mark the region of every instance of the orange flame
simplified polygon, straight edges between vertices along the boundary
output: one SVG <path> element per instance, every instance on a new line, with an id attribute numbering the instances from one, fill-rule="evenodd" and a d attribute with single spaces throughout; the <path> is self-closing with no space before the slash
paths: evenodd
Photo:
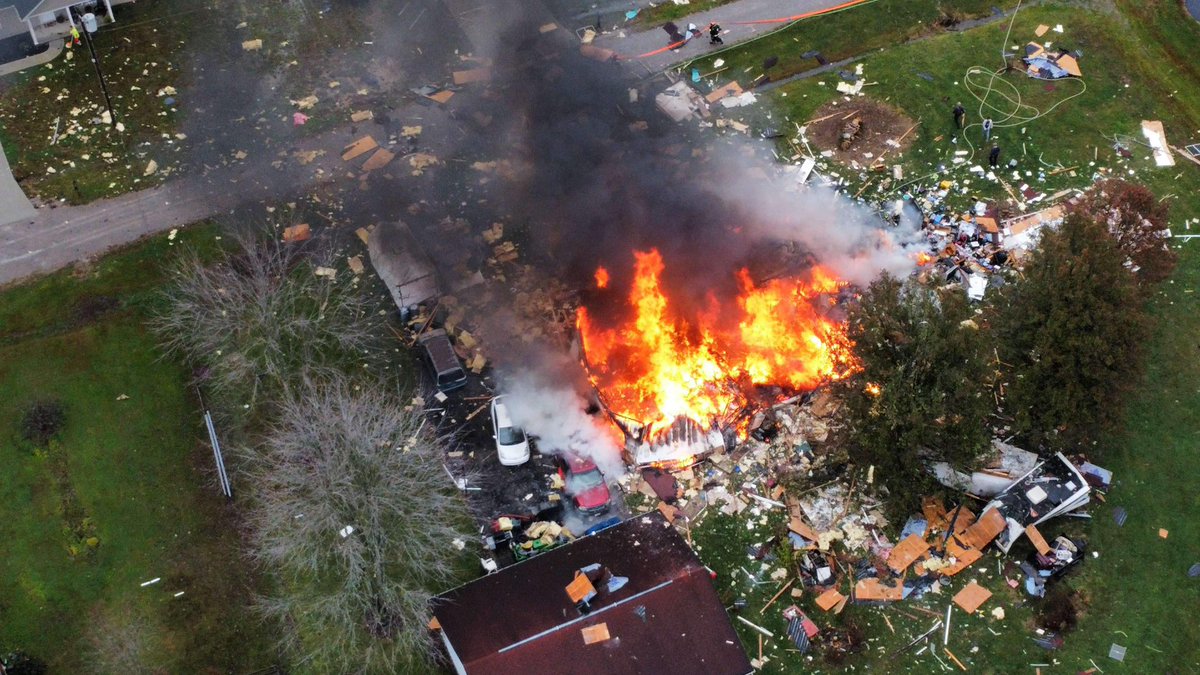
<path id="1" fill-rule="evenodd" d="M 596 288 L 600 289 L 604 289 L 608 287 L 609 281 L 609 272 L 602 266 L 597 268 L 595 275 Z"/>
<path id="2" fill-rule="evenodd" d="M 926 252 L 918 252 L 916 255 L 916 261 L 918 266 L 924 266 L 929 264 L 935 261 L 934 256 Z"/>
<path id="3" fill-rule="evenodd" d="M 657 430 L 665 429 L 680 417 L 686 417 L 705 427 L 715 420 L 725 419 L 747 403 L 740 386 L 749 383 L 809 390 L 827 379 L 843 376 L 854 368 L 843 326 L 822 312 L 836 301 L 828 294 L 836 293 L 843 284 L 821 267 L 812 268 L 808 279 L 776 279 L 756 287 L 746 269 L 737 274 L 740 295 L 737 300 L 739 319 L 733 326 L 718 326 L 717 317 L 731 313 L 722 308 L 689 321 L 676 314 L 660 283 L 665 266 L 659 251 L 635 252 L 635 274 L 628 301 L 633 316 L 622 325 L 607 329 L 596 326 L 586 307 L 579 308 L 576 320 L 593 382 L 614 412 L 648 426 L 647 439 Z"/>

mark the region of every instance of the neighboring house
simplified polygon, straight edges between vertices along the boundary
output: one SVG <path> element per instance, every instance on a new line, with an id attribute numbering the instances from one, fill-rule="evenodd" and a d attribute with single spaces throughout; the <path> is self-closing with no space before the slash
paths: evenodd
<path id="1" fill-rule="evenodd" d="M 544 673 L 604 675 L 641 673 L 659 675 L 745 675 L 753 670 L 707 570 L 677 531 L 657 512 L 634 518 L 471 582 L 435 598 L 431 626 L 438 631 L 453 666 L 460 675 Z"/>
<path id="2" fill-rule="evenodd" d="M 106 17 L 108 21 L 115 21 L 112 6 L 128 0 L 14 0 L 0 0 L 0 36 L 16 35 L 15 27 L 23 25 L 35 44 L 40 44 L 68 35 L 72 26 L 77 26 L 78 20 L 74 17 L 90 12 L 102 19 Z"/>

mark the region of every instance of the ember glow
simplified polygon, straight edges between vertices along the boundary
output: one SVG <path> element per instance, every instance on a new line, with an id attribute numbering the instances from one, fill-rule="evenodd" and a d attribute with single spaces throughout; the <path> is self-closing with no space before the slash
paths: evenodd
<path id="1" fill-rule="evenodd" d="M 809 390 L 824 381 L 846 375 L 853 367 L 843 326 L 825 315 L 842 283 L 822 268 L 813 268 L 805 278 L 776 279 L 756 286 L 747 270 L 739 270 L 737 307 L 719 307 L 701 317 L 680 317 L 661 284 L 664 262 L 658 251 L 635 252 L 634 280 L 628 295 L 628 316 L 613 328 L 597 326 L 585 306 L 578 309 L 577 322 L 591 378 L 613 412 L 648 426 L 648 437 L 685 416 L 707 429 L 712 422 L 726 420 L 746 405 L 746 389 L 751 385 L 777 385 L 792 390 Z M 727 317 L 719 326 L 717 317 Z"/>
<path id="2" fill-rule="evenodd" d="M 596 287 L 599 289 L 603 289 L 607 288 L 609 281 L 609 272 L 603 267 L 598 267 L 595 273 L 595 277 Z"/>

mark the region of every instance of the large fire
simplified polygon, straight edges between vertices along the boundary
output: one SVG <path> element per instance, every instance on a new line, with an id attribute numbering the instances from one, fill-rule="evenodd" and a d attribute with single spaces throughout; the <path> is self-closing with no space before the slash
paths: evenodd
<path id="1" fill-rule="evenodd" d="M 628 296 L 631 317 L 615 328 L 598 327 L 584 306 L 577 311 L 577 322 L 590 374 L 612 412 L 647 426 L 647 438 L 684 416 L 706 429 L 715 421 L 726 420 L 746 406 L 746 385 L 778 385 L 794 390 L 811 389 L 827 379 L 841 377 L 853 368 L 843 325 L 825 315 L 842 283 L 821 267 L 813 267 L 804 278 L 775 279 L 756 286 L 747 270 L 738 271 L 737 322 L 716 320 L 734 309 L 719 308 L 704 316 L 685 319 L 674 309 L 660 282 L 665 266 L 659 251 L 635 252 L 634 280 Z M 597 272 L 597 287 L 606 288 L 610 276 Z"/>

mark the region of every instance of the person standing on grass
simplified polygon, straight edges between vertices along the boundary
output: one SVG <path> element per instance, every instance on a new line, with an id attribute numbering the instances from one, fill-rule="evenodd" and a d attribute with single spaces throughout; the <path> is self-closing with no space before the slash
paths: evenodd
<path id="1" fill-rule="evenodd" d="M 982 124 L 984 139 L 985 143 L 990 140 L 990 136 L 993 128 L 993 121 L 989 118 L 985 118 Z"/>
<path id="2" fill-rule="evenodd" d="M 710 22 L 708 29 L 710 36 L 710 44 L 723 44 L 723 40 L 720 36 L 721 28 L 716 22 Z"/>
<path id="3" fill-rule="evenodd" d="M 76 27 L 72 26 L 70 30 L 70 34 L 72 39 L 72 44 L 75 46 L 79 46 L 81 43 L 80 37 L 82 36 Z"/>
<path id="4" fill-rule="evenodd" d="M 955 123 L 958 129 L 963 129 L 965 125 L 965 121 L 966 111 L 960 101 L 953 109 L 953 115 Z"/>
<path id="5" fill-rule="evenodd" d="M 991 168 L 998 168 L 999 164 L 999 159 L 1001 154 L 1001 150 L 997 144 L 993 144 L 992 148 L 989 154 L 989 163 Z"/>

